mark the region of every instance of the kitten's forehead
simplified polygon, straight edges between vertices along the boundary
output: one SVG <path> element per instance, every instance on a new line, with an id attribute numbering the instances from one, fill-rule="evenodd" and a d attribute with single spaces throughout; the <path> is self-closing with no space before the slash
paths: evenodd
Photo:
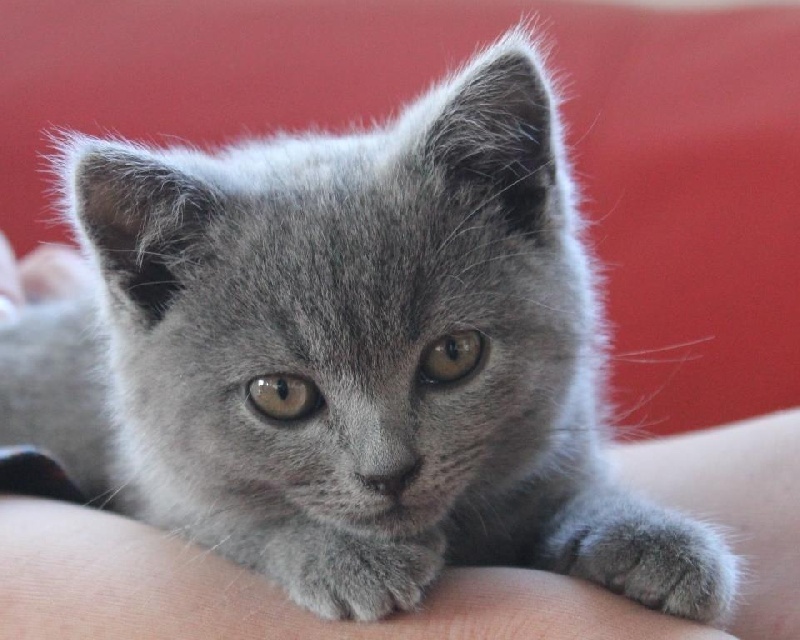
<path id="1" fill-rule="evenodd" d="M 468 316 L 456 304 L 448 305 L 446 299 L 463 300 L 464 290 L 481 277 L 480 269 L 467 268 L 484 260 L 481 247 L 491 244 L 492 230 L 474 224 L 468 232 L 459 234 L 457 227 L 469 214 L 469 210 L 445 211 L 453 203 L 438 196 L 427 181 L 396 171 L 387 179 L 386 174 L 365 161 L 361 172 L 340 175 L 326 167 L 305 188 L 275 189 L 239 204 L 235 237 L 229 233 L 218 253 L 227 256 L 232 269 L 229 278 L 237 280 L 236 295 L 257 302 L 256 313 L 268 321 L 274 331 L 314 368 L 335 363 L 353 373 L 386 369 L 455 324 L 472 322 L 479 314 Z"/>
<path id="2" fill-rule="evenodd" d="M 279 137 L 268 140 L 250 140 L 227 148 L 213 156 L 191 154 L 180 157 L 181 164 L 190 166 L 193 173 L 197 174 L 229 191 L 257 197 L 267 191 L 312 191 L 328 183 L 335 184 L 343 177 L 357 177 L 365 172 L 373 172 L 389 158 L 388 148 L 396 146 L 396 142 L 383 129 L 344 135 L 310 135 L 302 137 Z"/>

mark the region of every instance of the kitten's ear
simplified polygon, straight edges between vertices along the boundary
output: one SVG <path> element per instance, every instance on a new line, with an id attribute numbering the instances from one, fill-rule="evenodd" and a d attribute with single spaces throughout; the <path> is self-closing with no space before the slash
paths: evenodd
<path id="1" fill-rule="evenodd" d="M 173 166 L 154 152 L 127 143 L 111 142 L 76 136 L 72 136 L 61 144 L 63 171 L 69 210 L 84 245 L 96 258 L 113 299 L 134 311 L 148 326 L 158 323 L 181 288 L 181 264 L 187 261 L 204 228 L 219 207 L 218 196 L 209 185 Z"/>
<path id="2" fill-rule="evenodd" d="M 542 68 L 540 59 L 525 32 L 520 28 L 511 32 L 481 54 L 450 81 L 422 100 L 420 105 L 427 114 L 428 124 L 423 145 L 425 157 L 444 170 L 452 186 L 470 185 L 478 188 L 484 198 L 494 198 L 503 203 L 507 222 L 512 230 L 530 234 L 539 239 L 543 238 L 547 227 L 553 225 L 558 214 L 549 198 L 556 180 L 556 153 L 553 142 L 557 126 L 550 86 Z"/>

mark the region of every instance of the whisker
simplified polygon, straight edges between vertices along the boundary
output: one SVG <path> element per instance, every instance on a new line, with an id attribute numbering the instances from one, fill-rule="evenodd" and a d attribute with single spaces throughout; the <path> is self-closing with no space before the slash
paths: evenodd
<path id="1" fill-rule="evenodd" d="M 674 350 L 694 346 L 712 341 L 716 338 L 712 335 L 679 343 L 653 348 L 625 352 L 617 354 L 619 356 L 637 356 Z"/>
<path id="2" fill-rule="evenodd" d="M 496 261 L 519 257 L 527 257 L 536 255 L 539 253 L 535 251 L 524 251 L 526 252 L 521 252 L 506 254 L 495 256 L 473 263 L 466 267 L 456 274 L 456 278 L 462 276 L 469 271 L 476 268 Z"/>
<path id="3" fill-rule="evenodd" d="M 178 285 L 183 284 L 177 280 L 160 280 L 158 281 L 146 282 L 138 283 L 134 285 L 127 288 L 128 291 L 143 287 L 165 285 L 171 285 L 173 284 Z"/>
<path id="4" fill-rule="evenodd" d="M 579 317 L 573 312 L 553 307 L 531 297 L 522 296 L 514 294 L 488 290 L 482 290 L 480 291 L 470 291 L 443 298 L 441 302 L 442 305 L 464 299 L 475 297 L 484 297 L 488 298 L 499 297 L 520 300 L 552 311 L 569 315 L 571 317 Z"/>

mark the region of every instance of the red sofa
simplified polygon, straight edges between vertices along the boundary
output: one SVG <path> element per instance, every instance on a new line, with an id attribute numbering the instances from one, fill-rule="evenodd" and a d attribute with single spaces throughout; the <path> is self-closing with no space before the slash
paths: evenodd
<path id="1" fill-rule="evenodd" d="M 553 46 L 552 61 L 569 99 L 565 107 L 574 159 L 583 189 L 592 245 L 605 266 L 609 316 L 614 338 L 611 392 L 623 436 L 677 432 L 800 404 L 800 211 L 800 7 L 693 12 L 669 12 L 594 5 L 457 1 L 372 3 L 223 0 L 112 2 L 46 0 L 38 3 L 1 3 L 0 75 L 0 225 L 21 254 L 43 241 L 65 240 L 64 228 L 51 225 L 53 213 L 42 156 L 48 149 L 43 131 L 61 126 L 101 135 L 108 132 L 164 144 L 176 138 L 215 144 L 250 134 L 318 126 L 342 129 L 352 122 L 383 118 L 473 51 L 533 11 Z"/>

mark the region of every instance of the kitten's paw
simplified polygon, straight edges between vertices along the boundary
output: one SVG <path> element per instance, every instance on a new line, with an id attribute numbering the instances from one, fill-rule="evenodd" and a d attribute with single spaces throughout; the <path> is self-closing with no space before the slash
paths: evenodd
<path id="1" fill-rule="evenodd" d="M 734 599 L 737 576 L 737 561 L 720 537 L 708 527 L 678 516 L 654 511 L 653 513 L 602 522 L 576 530 L 566 546 L 564 572 L 602 584 L 614 592 L 622 594 L 649 607 L 670 614 L 706 623 L 724 620 L 731 608 Z"/>
<path id="2" fill-rule="evenodd" d="M 298 604 L 327 619 L 352 619 L 362 621 L 373 621 L 384 617 L 398 610 L 413 610 L 420 602 L 426 589 L 438 576 L 442 568 L 445 545 L 444 536 L 437 532 L 412 541 L 373 541 L 342 534 L 320 554 L 307 557 L 298 576 L 285 586 L 291 598 Z"/>

